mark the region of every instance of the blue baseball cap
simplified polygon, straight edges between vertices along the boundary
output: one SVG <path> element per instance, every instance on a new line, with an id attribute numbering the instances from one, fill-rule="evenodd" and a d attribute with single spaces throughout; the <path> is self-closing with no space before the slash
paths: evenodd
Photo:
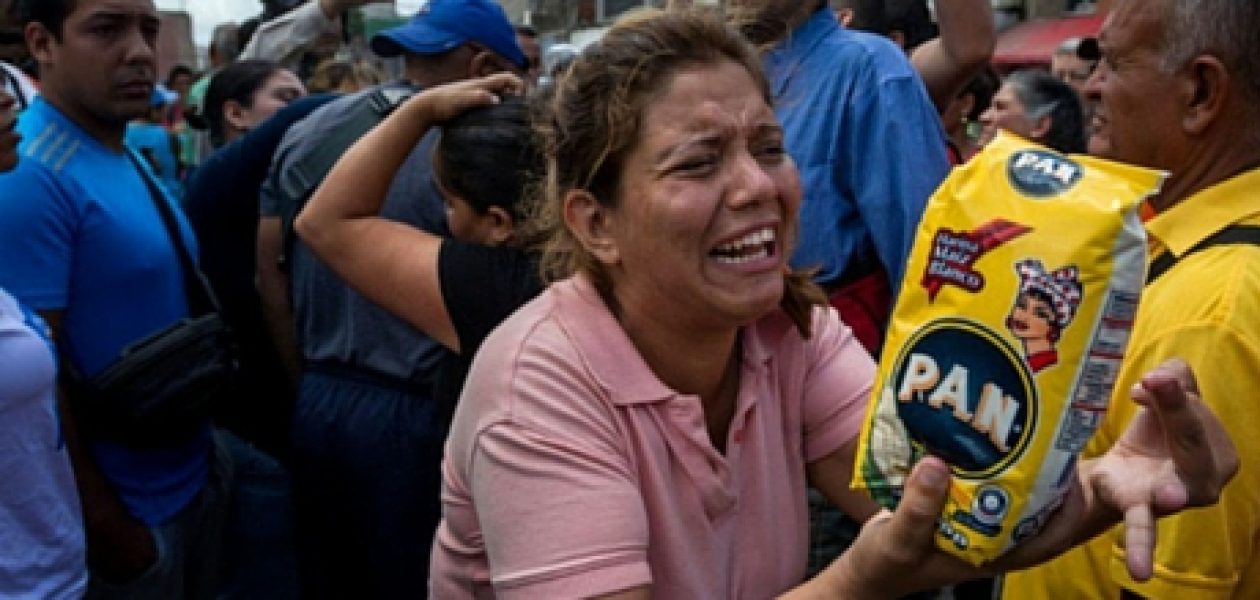
<path id="1" fill-rule="evenodd" d="M 179 94 L 169 89 L 161 84 L 156 84 L 153 89 L 150 100 L 150 108 L 156 108 L 161 107 L 174 102 L 179 99 Z"/>
<path id="2" fill-rule="evenodd" d="M 430 55 L 444 53 L 470 41 L 489 49 L 523 69 L 527 67 L 527 61 L 516 41 L 515 31 L 501 6 L 492 0 L 428 0 L 406 24 L 383 31 L 372 38 L 370 45 L 373 52 L 386 58 L 406 54 Z"/>

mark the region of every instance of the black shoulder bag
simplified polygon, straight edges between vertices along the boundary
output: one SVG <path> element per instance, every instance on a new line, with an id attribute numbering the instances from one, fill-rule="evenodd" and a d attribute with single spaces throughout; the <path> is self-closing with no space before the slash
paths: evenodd
<path id="1" fill-rule="evenodd" d="M 115 362 L 90 380 L 77 377 L 74 396 L 77 415 L 96 434 L 136 446 L 155 446 L 186 439 L 207 422 L 217 400 L 223 397 L 234 381 L 238 368 L 236 349 L 230 329 L 223 320 L 212 290 L 194 262 L 183 240 L 176 217 L 165 197 L 134 155 L 128 150 L 128 155 L 144 181 L 179 258 L 191 316 L 126 347 Z"/>

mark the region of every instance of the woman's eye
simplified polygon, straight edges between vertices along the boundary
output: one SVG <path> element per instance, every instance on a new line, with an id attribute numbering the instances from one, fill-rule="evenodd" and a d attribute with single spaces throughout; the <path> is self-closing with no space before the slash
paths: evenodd
<path id="1" fill-rule="evenodd" d="M 772 144 L 759 149 L 756 153 L 758 157 L 774 159 L 782 158 L 786 153 L 784 146 L 780 144 Z"/>
<path id="2" fill-rule="evenodd" d="M 691 173 L 703 171 L 713 166 L 716 162 L 716 157 L 697 157 L 684 160 L 677 164 L 674 170 L 678 172 Z"/>

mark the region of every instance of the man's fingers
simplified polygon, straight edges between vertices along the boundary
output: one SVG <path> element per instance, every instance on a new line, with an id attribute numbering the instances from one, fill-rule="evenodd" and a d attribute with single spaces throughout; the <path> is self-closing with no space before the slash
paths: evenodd
<path id="1" fill-rule="evenodd" d="M 1167 363 L 1142 379 L 1142 384 L 1153 400 L 1150 405 L 1155 411 L 1161 425 L 1177 474 L 1185 483 L 1186 488 L 1190 493 L 1189 503 L 1197 506 L 1214 501 L 1220 485 L 1218 464 L 1205 419 L 1214 421 L 1214 417 L 1206 411 L 1198 410 L 1198 396 L 1193 378 L 1180 361 Z"/>
<path id="2" fill-rule="evenodd" d="M 1156 533 L 1154 518 L 1150 505 L 1145 504 L 1139 504 L 1128 509 L 1125 514 L 1125 543 L 1126 563 L 1130 575 L 1135 580 L 1140 582 L 1149 580 L 1153 571 L 1153 555 Z"/>

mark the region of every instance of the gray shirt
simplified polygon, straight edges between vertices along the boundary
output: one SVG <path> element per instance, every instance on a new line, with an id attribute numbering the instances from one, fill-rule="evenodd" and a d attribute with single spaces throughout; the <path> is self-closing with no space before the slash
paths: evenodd
<path id="1" fill-rule="evenodd" d="M 435 367 L 447 351 L 432 339 L 355 292 L 317 258 L 298 238 L 294 244 L 289 260 L 296 333 L 306 362 L 332 363 L 399 380 L 428 385 Z M 289 128 L 273 160 L 271 170 L 260 194 L 260 210 L 263 216 L 281 216 L 287 203 L 305 201 L 305 198 L 287 198 L 276 181 L 307 155 L 335 150 L 338 156 L 366 131 L 362 109 L 374 90 L 369 90 L 332 101 Z M 432 177 L 431 156 L 438 132 L 432 131 L 416 146 L 392 182 L 381 216 L 441 235 L 446 235 L 444 205 Z M 321 181 L 326 172 L 310 174 Z"/>

